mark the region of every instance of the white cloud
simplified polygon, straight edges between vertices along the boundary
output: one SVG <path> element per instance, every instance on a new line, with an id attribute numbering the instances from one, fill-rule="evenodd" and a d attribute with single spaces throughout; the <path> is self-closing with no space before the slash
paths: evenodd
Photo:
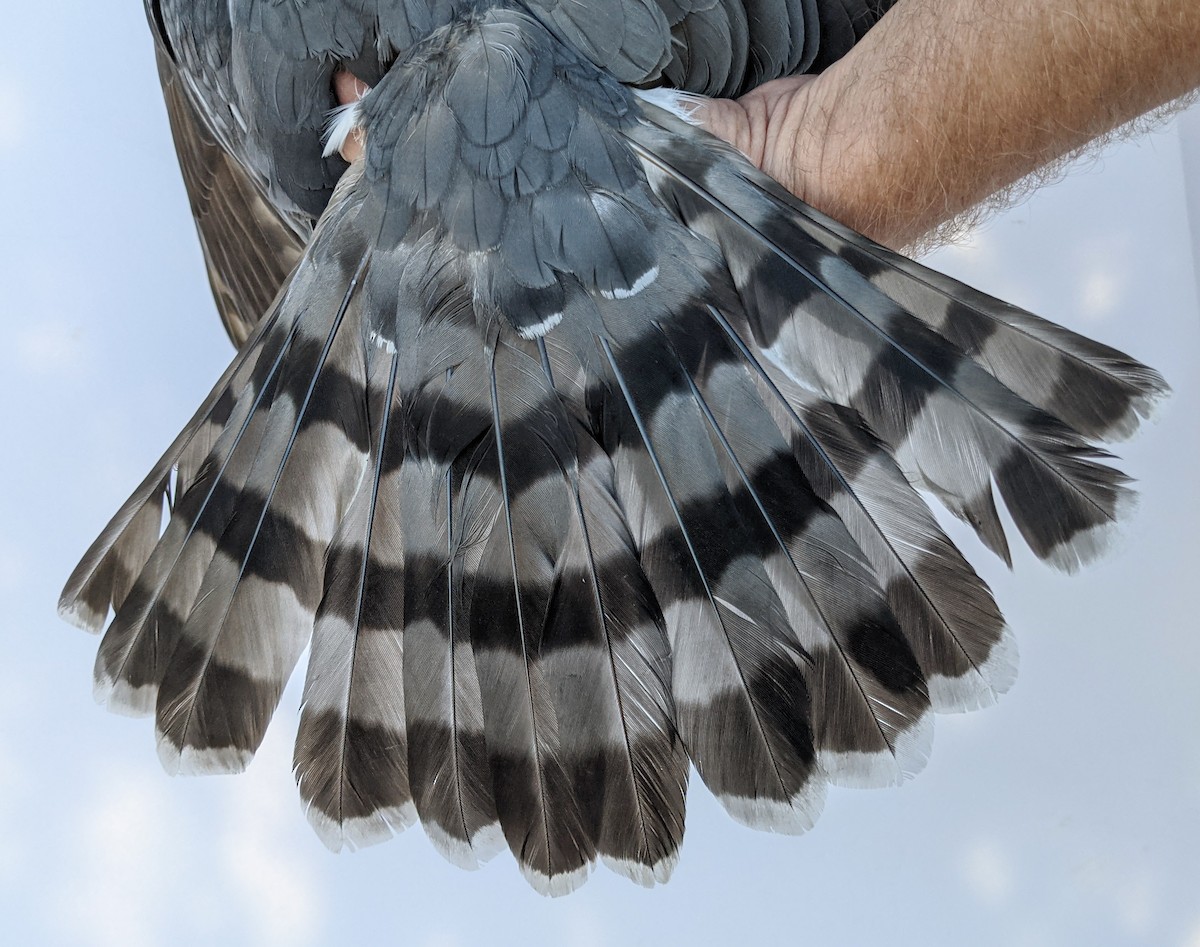
<path id="1" fill-rule="evenodd" d="M 1200 918 L 1198 918 L 1195 923 L 1192 931 L 1185 941 L 1183 947 L 1200 947 Z"/>
<path id="2" fill-rule="evenodd" d="M 1104 322 L 1125 310 L 1132 273 L 1132 261 L 1138 257 L 1130 234 L 1119 228 L 1081 241 L 1071 254 L 1075 293 L 1079 301 L 1079 310 L 1082 317 L 1089 322 Z"/>
<path id="3" fill-rule="evenodd" d="M 27 834 L 19 831 L 14 818 L 16 813 L 25 811 L 16 803 L 20 789 L 25 780 L 24 767 L 7 745 L 0 743 L 0 812 L 8 815 L 4 820 L 4 827 L 0 834 L 0 884 L 8 888 L 16 878 L 23 862 L 22 844 Z"/>
<path id="4" fill-rule="evenodd" d="M 976 842 L 965 854 L 963 863 L 964 877 L 970 890 L 984 903 L 994 907 L 1008 900 L 1012 892 L 1013 882 L 1013 868 L 1009 857 L 995 840 L 984 839 Z"/>
<path id="5" fill-rule="evenodd" d="M 0 534 L 0 591 L 7 593 L 25 588 L 30 577 L 31 571 L 28 560 L 28 552 L 21 549 L 19 543 L 8 536 Z"/>
<path id="6" fill-rule="evenodd" d="M 1128 879 L 1117 888 L 1114 895 L 1114 905 L 1120 925 L 1128 934 L 1138 940 L 1145 940 L 1150 933 L 1158 914 L 1158 900 L 1152 880 L 1143 874 L 1140 878 Z"/>
<path id="7" fill-rule="evenodd" d="M 22 327 L 16 334 L 15 351 L 19 365 L 31 374 L 60 375 L 76 371 L 85 366 L 87 351 L 83 331 L 80 326 L 58 321 L 42 321 Z"/>
<path id="8" fill-rule="evenodd" d="M 74 859 L 78 874 L 64 878 L 57 915 L 57 920 L 69 930 L 73 943 L 106 947 L 152 947 L 163 942 L 164 931 L 173 918 L 166 915 L 171 874 L 171 830 L 164 798 L 165 782 L 146 767 L 109 772 L 91 794 L 93 804 L 81 808 L 74 832 L 78 842 Z"/>
<path id="9" fill-rule="evenodd" d="M 1124 296 L 1125 280 L 1110 270 L 1098 268 L 1085 273 L 1080 283 L 1080 302 L 1083 313 L 1088 319 L 1103 320 L 1114 314 L 1121 306 Z"/>
<path id="10" fill-rule="evenodd" d="M 571 947 L 599 947 L 612 942 L 611 935 L 603 919 L 597 911 L 586 906 L 573 906 L 565 918 L 565 929 L 562 943 Z"/>
<path id="11" fill-rule="evenodd" d="M 0 77 L 0 155 L 14 153 L 30 138 L 29 115 L 26 105 L 27 95 L 23 86 L 9 76 Z"/>
<path id="12" fill-rule="evenodd" d="M 1134 852 L 1118 854 L 1112 850 L 1093 857 L 1077 871 L 1074 881 L 1078 890 L 1089 901 L 1094 901 L 1097 914 L 1109 912 L 1121 929 L 1130 937 L 1139 942 L 1150 942 L 1153 929 L 1163 920 L 1160 892 L 1161 883 L 1154 873 L 1150 864 L 1143 864 L 1142 856 Z"/>
<path id="13" fill-rule="evenodd" d="M 297 947 L 318 941 L 326 906 L 313 858 L 289 839 L 298 821 L 304 821 L 292 776 L 289 728 L 277 725 L 270 728 L 266 740 L 247 772 L 239 777 L 235 793 L 231 793 L 229 810 L 222 822 L 227 827 L 220 844 L 222 866 L 234 897 L 239 899 L 254 934 L 247 940 L 261 947 Z M 280 708 L 279 716 L 287 715 L 287 708 Z"/>

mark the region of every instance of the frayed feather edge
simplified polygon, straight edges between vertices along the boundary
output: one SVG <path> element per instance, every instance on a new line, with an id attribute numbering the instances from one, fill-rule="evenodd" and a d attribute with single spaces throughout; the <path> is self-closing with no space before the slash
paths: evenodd
<path id="1" fill-rule="evenodd" d="M 812 828 L 824 807 L 827 789 L 827 782 L 822 773 L 814 772 L 801 790 L 788 801 L 718 794 L 718 800 L 735 821 L 754 829 L 792 835 L 802 834 Z"/>
<path id="2" fill-rule="evenodd" d="M 361 100 L 339 106 L 329 112 L 324 135 L 325 143 L 322 156 L 327 158 L 341 151 L 348 137 L 353 133 L 358 133 L 361 127 Z"/>
<path id="3" fill-rule="evenodd" d="M 436 823 L 425 821 L 422 826 L 431 843 L 446 860 L 457 867 L 467 870 L 476 870 L 506 847 L 506 842 L 499 823 L 493 823 L 478 830 L 469 841 L 452 836 Z"/>
<path id="4" fill-rule="evenodd" d="M 940 713 L 962 713 L 984 708 L 993 705 L 1001 695 L 1007 692 L 1016 680 L 1019 661 L 1017 642 L 1010 629 L 1004 625 L 1000 637 L 993 646 L 986 660 L 974 670 L 956 677 L 935 674 L 928 677 L 927 686 L 934 711 Z"/>
<path id="5" fill-rule="evenodd" d="M 632 89 L 633 93 L 644 101 L 660 109 L 693 126 L 700 127 L 703 123 L 696 117 L 696 113 L 706 100 L 701 96 L 666 88 L 655 88 L 653 89 Z"/>
<path id="6" fill-rule="evenodd" d="M 576 890 L 587 880 L 592 868 L 591 862 L 572 871 L 554 875 L 547 875 L 521 862 L 520 869 L 522 874 L 528 882 L 538 893 L 552 897 L 560 897 Z"/>
<path id="7" fill-rule="evenodd" d="M 1061 571 L 1070 574 L 1091 563 L 1103 555 L 1111 552 L 1124 536 L 1123 524 L 1137 509 L 1138 495 L 1127 487 L 1121 487 L 1110 520 L 1096 524 L 1054 547 L 1045 557 L 1045 561 Z"/>
<path id="8" fill-rule="evenodd" d="M 156 734 L 158 755 L 166 772 L 171 775 L 200 775 L 236 773 L 244 771 L 254 757 L 254 750 L 231 747 L 209 748 L 177 747 L 169 737 L 158 730 Z"/>
<path id="9" fill-rule="evenodd" d="M 306 808 L 307 819 L 320 840 L 333 852 L 339 852 L 345 849 L 352 851 L 383 842 L 402 832 L 417 820 L 417 813 L 412 801 L 401 806 L 378 809 L 369 816 L 346 819 L 340 823 L 311 805 Z"/>
<path id="10" fill-rule="evenodd" d="M 933 713 L 929 710 L 896 737 L 893 752 L 823 751 L 819 752 L 819 760 L 832 785 L 850 788 L 874 788 L 897 785 L 919 773 L 927 763 L 932 748 L 933 730 Z"/>
<path id="11" fill-rule="evenodd" d="M 90 607 L 81 599 L 68 599 L 64 597 L 58 604 L 58 615 L 71 624 L 91 634 L 97 634 L 104 628 L 108 615 L 108 610 L 99 611 Z"/>
<path id="12" fill-rule="evenodd" d="M 97 703 L 102 704 L 111 712 L 122 716 L 141 717 L 152 715 L 156 707 L 158 688 L 154 683 L 135 687 L 125 680 L 115 680 L 105 673 L 97 673 L 94 680 L 93 695 Z"/>
<path id="13" fill-rule="evenodd" d="M 652 864 L 648 864 L 630 859 L 601 856 L 601 861 L 612 871 L 646 888 L 651 888 L 658 884 L 664 884 L 669 880 L 678 861 L 678 853 L 674 853 Z"/>

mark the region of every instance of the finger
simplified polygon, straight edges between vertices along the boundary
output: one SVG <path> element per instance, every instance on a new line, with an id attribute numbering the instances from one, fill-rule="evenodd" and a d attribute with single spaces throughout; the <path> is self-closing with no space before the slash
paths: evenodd
<path id="1" fill-rule="evenodd" d="M 733 145 L 761 169 L 769 171 L 780 166 L 791 153 L 791 142 L 777 131 L 784 124 L 787 111 L 802 99 L 804 87 L 818 77 L 809 75 L 801 75 L 774 80 L 764 84 L 738 99 L 715 99 L 701 100 L 693 115 L 706 130 Z M 781 183 L 788 185 L 790 179 L 781 179 Z"/>
<path id="2" fill-rule="evenodd" d="M 339 106 L 350 105 L 358 101 L 370 90 L 370 86 L 345 69 L 338 69 L 333 78 L 333 89 Z M 365 142 L 365 134 L 356 127 L 350 134 L 346 135 L 338 150 L 342 157 L 348 162 L 353 162 L 362 156 Z"/>

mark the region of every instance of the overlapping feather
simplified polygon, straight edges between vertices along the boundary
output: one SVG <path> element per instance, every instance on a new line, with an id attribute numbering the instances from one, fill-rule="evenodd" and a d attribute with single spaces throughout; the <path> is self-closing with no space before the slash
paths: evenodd
<path id="1" fill-rule="evenodd" d="M 462 21 L 396 68 L 372 106 L 375 156 L 346 175 L 294 274 L 204 405 L 85 557 L 63 593 L 63 613 L 94 629 L 114 610 L 97 662 L 97 694 L 117 709 L 156 713 L 161 757 L 172 772 L 241 769 L 256 749 L 296 660 L 312 640 L 294 768 L 317 833 L 334 849 L 376 842 L 418 819 L 447 858 L 473 868 L 506 843 L 537 889 L 562 894 L 583 881 L 596 858 L 644 885 L 668 877 L 682 839 L 688 758 L 734 818 L 764 829 L 802 831 L 818 816 L 828 784 L 895 783 L 924 764 L 932 710 L 965 710 L 991 701 L 1012 682 L 1015 648 L 988 589 L 940 528 L 917 488 L 930 491 L 1001 556 L 1008 556 L 995 491 L 1038 556 L 1069 569 L 1096 553 L 1130 494 L 1095 441 L 1128 434 L 1166 386 L 1133 360 L 954 283 L 867 242 L 787 196 L 728 150 L 648 104 L 641 118 L 628 93 L 555 38 L 580 28 L 575 18 L 504 11 Z M 479 100 L 480 75 L 463 72 L 443 96 L 433 81 L 439 60 L 484 64 L 504 81 Z M 594 43 L 633 70 L 658 57 L 653 43 L 616 33 Z M 693 11 L 681 21 L 694 49 L 745 22 Z M 757 39 L 775 67 L 798 52 Z M 158 536 L 163 496 L 171 516 Z"/>

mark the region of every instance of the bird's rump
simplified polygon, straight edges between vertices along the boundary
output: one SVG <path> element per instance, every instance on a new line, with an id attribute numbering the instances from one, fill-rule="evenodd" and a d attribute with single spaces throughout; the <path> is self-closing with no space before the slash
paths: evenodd
<path id="1" fill-rule="evenodd" d="M 682 840 L 689 760 L 734 818 L 763 829 L 802 832 L 818 816 L 828 784 L 893 784 L 924 765 L 934 713 L 986 705 L 1012 683 L 1016 650 L 989 590 L 937 523 L 925 496 L 936 497 L 1002 557 L 1009 553 L 997 497 L 1037 556 L 1069 570 L 1100 550 L 1130 493 L 1096 442 L 1128 435 L 1165 387 L 1156 374 L 1127 357 L 976 292 L 876 246 L 797 201 L 716 140 L 642 100 L 624 83 L 671 80 L 703 90 L 736 89 L 833 55 L 821 35 L 853 37 L 888 4 L 768 2 L 475 5 L 357 0 L 302 4 L 222 0 L 231 30 L 216 56 L 172 38 L 216 1 L 154 3 L 172 67 L 199 113 L 213 89 L 234 96 L 209 136 L 244 173 L 237 193 L 274 207 L 281 222 L 315 206 L 321 217 L 300 259 L 206 402 L 80 563 L 62 596 L 63 614 L 104 634 L 96 667 L 97 695 L 115 709 L 156 714 L 160 755 L 172 771 L 239 770 L 255 751 L 295 664 L 310 647 L 294 767 L 311 822 L 333 849 L 380 840 L 418 819 L 447 858 L 474 867 L 506 843 L 536 888 L 558 894 L 577 886 L 597 858 L 645 885 L 668 877 Z M 375 50 L 380 76 L 359 108 L 368 150 L 328 195 L 314 106 L 296 90 Z M 237 247 L 228 227 L 205 239 Z"/>

